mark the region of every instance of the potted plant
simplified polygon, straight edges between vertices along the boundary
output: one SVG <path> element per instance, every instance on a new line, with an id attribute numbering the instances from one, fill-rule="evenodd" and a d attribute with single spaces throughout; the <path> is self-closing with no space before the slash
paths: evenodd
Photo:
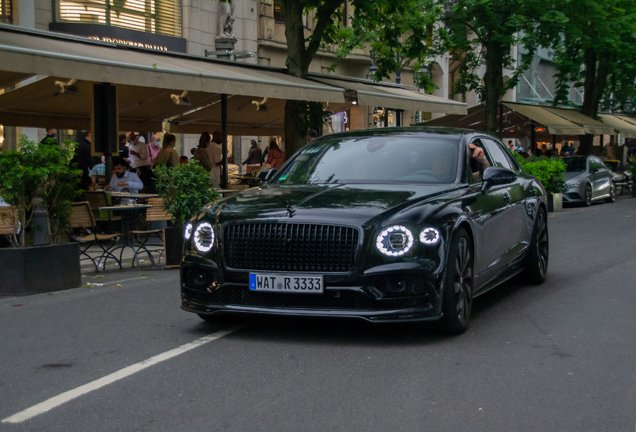
<path id="1" fill-rule="evenodd" d="M 199 163 L 192 162 L 187 164 L 181 164 L 174 167 L 168 167 L 160 165 L 156 166 L 153 171 L 157 193 L 164 201 L 164 207 L 173 217 L 173 227 L 166 229 L 164 237 L 166 255 L 165 260 L 167 266 L 180 264 L 183 254 L 183 246 L 184 242 L 183 231 L 185 224 L 205 205 L 220 198 L 217 191 L 213 189 L 210 183 L 210 174 Z"/>
<path id="2" fill-rule="evenodd" d="M 22 135 L 19 144 L 19 150 L 0 153 L 0 198 L 7 204 L 13 207 L 14 211 L 2 213 L 4 218 L 9 218 L 14 231 L 8 236 L 12 246 L 0 249 L 0 295 L 24 295 L 77 287 L 81 286 L 81 274 L 78 244 L 66 242 L 66 235 L 73 202 L 80 192 L 78 188 L 81 173 L 71 161 L 76 144 L 68 141 L 59 146 L 32 142 Z"/>
<path id="3" fill-rule="evenodd" d="M 522 159 L 522 166 L 527 173 L 537 178 L 542 184 L 548 194 L 548 212 L 562 211 L 562 192 L 565 185 L 565 180 L 563 174 L 566 170 L 566 165 L 560 159 L 541 157 L 532 157 L 534 158 Z"/>

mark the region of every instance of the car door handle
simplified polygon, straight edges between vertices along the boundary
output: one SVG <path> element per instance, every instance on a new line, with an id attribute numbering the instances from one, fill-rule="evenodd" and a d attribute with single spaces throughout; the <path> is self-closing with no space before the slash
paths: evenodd
<path id="1" fill-rule="evenodd" d="M 504 200 L 506 204 L 510 204 L 511 200 L 511 197 L 508 192 L 504 193 L 503 198 L 504 196 Z"/>

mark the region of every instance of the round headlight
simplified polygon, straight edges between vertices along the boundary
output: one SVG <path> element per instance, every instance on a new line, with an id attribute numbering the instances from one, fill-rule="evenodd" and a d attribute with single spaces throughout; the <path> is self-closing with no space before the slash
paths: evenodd
<path id="1" fill-rule="evenodd" d="M 433 228 L 426 228 L 421 231 L 419 238 L 421 243 L 428 245 L 434 245 L 438 243 L 441 239 L 440 233 L 437 229 Z"/>
<path id="2" fill-rule="evenodd" d="M 195 230 L 193 238 L 195 247 L 199 252 L 206 253 L 212 249 L 214 242 L 215 235 L 211 224 L 206 222 L 205 222 L 198 225 Z"/>
<path id="3" fill-rule="evenodd" d="M 392 226 L 382 231 L 377 237 L 376 246 L 381 253 L 388 256 L 397 257 L 404 255 L 412 248 L 414 241 L 413 235 L 409 229 L 403 226 Z"/>
<path id="4" fill-rule="evenodd" d="M 185 240 L 189 240 L 192 234 L 193 227 L 192 223 L 188 223 L 185 228 L 184 231 L 184 236 Z"/>

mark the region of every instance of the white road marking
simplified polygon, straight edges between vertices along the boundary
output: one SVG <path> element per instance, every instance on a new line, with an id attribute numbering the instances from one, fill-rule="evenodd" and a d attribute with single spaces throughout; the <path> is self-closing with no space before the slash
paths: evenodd
<path id="1" fill-rule="evenodd" d="M 244 324 L 219 331 L 150 358 L 122 369 L 106 376 L 56 396 L 2 420 L 2 423 L 20 423 L 51 410 L 59 406 L 76 398 L 132 375 L 154 365 L 172 358 L 237 331 L 246 326 L 246 324 Z"/>

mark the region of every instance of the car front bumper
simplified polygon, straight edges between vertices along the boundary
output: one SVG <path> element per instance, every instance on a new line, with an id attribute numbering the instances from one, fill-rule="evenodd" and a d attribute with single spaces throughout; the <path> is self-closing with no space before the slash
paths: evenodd
<path id="1" fill-rule="evenodd" d="M 275 293 L 250 291 L 247 283 L 223 280 L 223 272 L 216 263 L 205 258 L 186 255 L 181 267 L 181 289 L 182 309 L 191 312 L 208 315 L 224 313 L 235 313 L 292 316 L 358 318 L 373 322 L 416 321 L 435 320 L 441 318 L 441 294 L 442 274 L 433 272 L 423 263 L 411 263 L 372 269 L 346 284 L 331 282 L 329 275 L 325 275 L 325 293 L 319 294 Z"/>

